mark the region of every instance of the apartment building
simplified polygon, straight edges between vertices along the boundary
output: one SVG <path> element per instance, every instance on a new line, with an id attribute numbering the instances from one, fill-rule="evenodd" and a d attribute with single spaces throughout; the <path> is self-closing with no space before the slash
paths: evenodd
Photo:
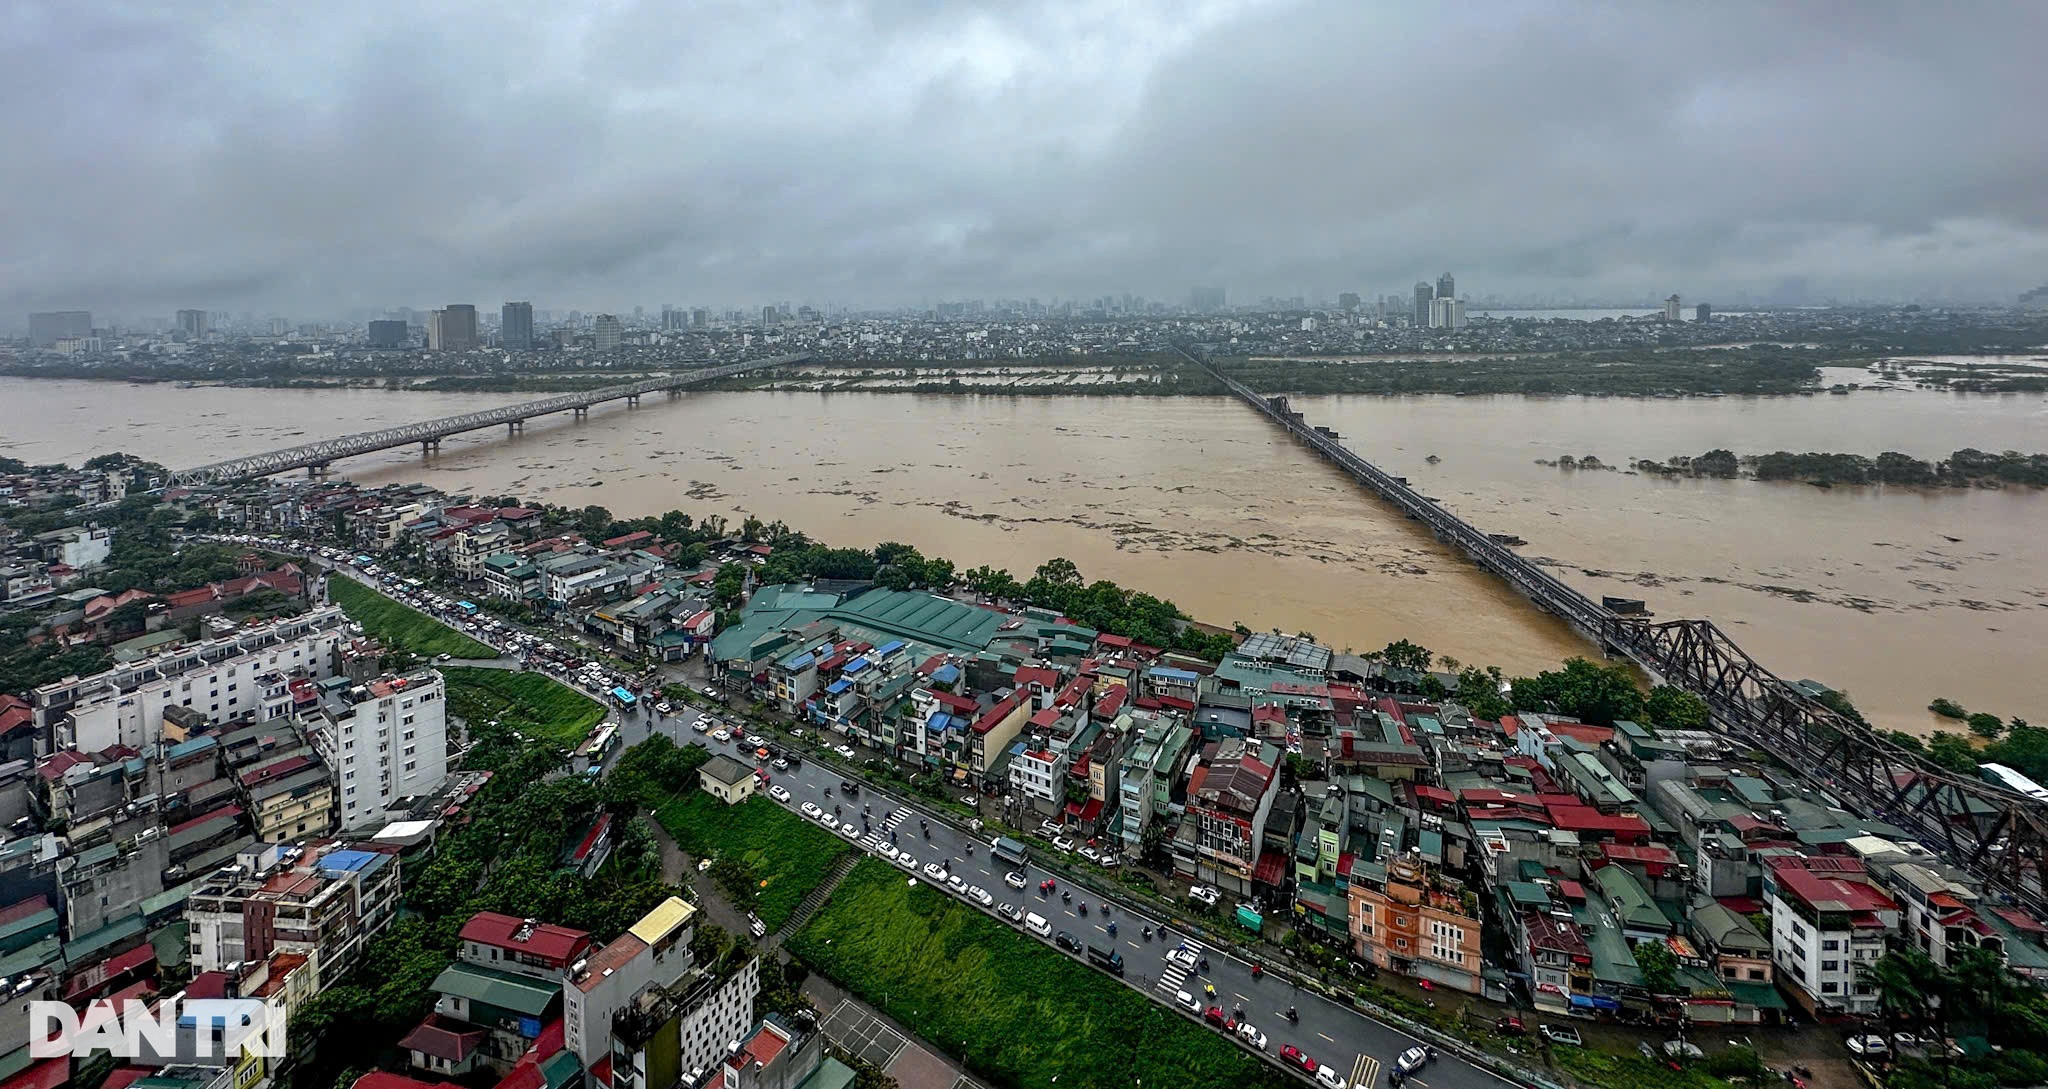
<path id="1" fill-rule="evenodd" d="M 534 919 L 524 919 L 493 912 L 479 912 L 466 922 L 459 933 L 458 960 L 557 984 L 569 977 L 573 966 L 589 955 L 593 944 L 587 932 Z"/>
<path id="2" fill-rule="evenodd" d="M 204 878 L 185 903 L 191 959 L 195 971 L 217 971 L 279 952 L 309 954 L 316 958 L 323 980 L 338 980 L 352 967 L 365 942 L 396 918 L 400 885 L 400 863 L 394 850 L 329 842 L 304 848 L 262 843 L 241 851 L 235 863 Z"/>
<path id="3" fill-rule="evenodd" d="M 591 954 L 561 986 L 564 1044 L 589 1066 L 596 1066 L 611 1054 L 610 1040 L 614 1016 L 651 984 L 671 986 L 693 968 L 691 946 L 696 908 L 673 896 L 645 915 L 617 939 Z"/>
<path id="4" fill-rule="evenodd" d="M 97 752 L 117 744 L 140 750 L 162 739 L 166 712 L 173 707 L 187 708 L 215 722 L 283 717 L 292 709 L 291 678 L 332 678 L 339 669 L 339 648 L 347 641 L 346 618 L 338 607 L 326 606 L 157 654 L 86 678 L 69 678 L 39 687 L 33 692 L 38 727 L 53 732 L 50 746 Z"/>
<path id="5" fill-rule="evenodd" d="M 1778 980 L 1811 1017 L 1871 1016 L 1879 1011 L 1876 988 L 1861 975 L 1866 966 L 1884 955 L 1888 938 L 1898 930 L 1901 915 L 1897 902 L 1877 885 L 1860 860 L 1833 856 L 1782 856 L 1769 859 L 1764 880 L 1766 905 L 1771 919 L 1772 957 Z"/>
<path id="6" fill-rule="evenodd" d="M 410 799 L 416 799 L 435 791 L 447 776 L 445 683 L 438 672 L 424 669 L 406 676 L 385 676 L 363 684 L 336 677 L 320 682 L 318 702 L 305 716 L 315 745 L 333 775 L 337 789 L 337 822 L 342 829 L 372 829 L 385 821 L 390 810 Z"/>
<path id="7" fill-rule="evenodd" d="M 1196 877 L 1242 897 L 1250 894 L 1269 816 L 1280 787 L 1277 767 L 1281 754 L 1279 746 L 1243 738 L 1229 738 L 1208 745 L 1188 784 L 1184 827 L 1192 827 L 1193 867 Z"/>
<path id="8" fill-rule="evenodd" d="M 1118 831 L 1124 855 L 1136 859 L 1141 849 L 1146 828 L 1169 812 L 1173 787 L 1180 781 L 1180 773 L 1194 732 L 1175 718 L 1141 713 L 1132 719 L 1137 738 L 1120 763 L 1118 785 Z"/>
<path id="9" fill-rule="evenodd" d="M 1476 896 L 1433 866 L 1410 857 L 1395 857 L 1385 863 L 1357 861 L 1349 877 L 1349 921 L 1356 955 L 1384 969 L 1474 994 L 1481 993 L 1481 931 Z"/>
<path id="10" fill-rule="evenodd" d="M 447 541 L 447 556 L 449 565 L 463 580 L 475 580 L 483 577 L 487 560 L 494 556 L 510 552 L 518 542 L 503 523 L 494 521 L 457 530 Z"/>

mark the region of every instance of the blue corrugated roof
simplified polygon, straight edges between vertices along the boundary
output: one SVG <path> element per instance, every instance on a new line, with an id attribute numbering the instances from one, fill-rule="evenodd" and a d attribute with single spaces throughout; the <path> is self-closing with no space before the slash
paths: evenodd
<path id="1" fill-rule="evenodd" d="M 826 692 L 829 695 L 836 695 L 848 690 L 852 687 L 852 682 L 842 678 L 833 682 L 827 687 Z"/>
<path id="2" fill-rule="evenodd" d="M 381 858 L 380 854 L 374 852 L 351 850 L 335 850 L 322 855 L 320 859 L 320 868 L 324 871 L 338 871 L 351 872 L 360 870 Z"/>
<path id="3" fill-rule="evenodd" d="M 816 660 L 810 652 L 804 652 L 786 659 L 780 663 L 783 668 L 793 671 L 804 669 L 812 664 Z"/>
<path id="4" fill-rule="evenodd" d="M 172 746 L 167 752 L 167 758 L 174 761 L 190 754 L 216 745 L 217 741 L 214 736 L 208 735 L 183 742 Z"/>
<path id="5" fill-rule="evenodd" d="M 874 653 L 877 658 L 884 658 L 901 650 L 907 645 L 905 641 L 899 640 L 893 640 L 883 644 Z"/>
<path id="6" fill-rule="evenodd" d="M 841 671 L 845 674 L 852 674 L 864 669 L 870 664 L 869 659 L 864 656 L 854 659 L 846 664 Z"/>
<path id="7" fill-rule="evenodd" d="M 1194 681 L 1198 679 L 1198 674 L 1188 671 L 1166 667 L 1155 667 L 1147 671 L 1148 675 L 1165 679 L 1185 681 Z"/>

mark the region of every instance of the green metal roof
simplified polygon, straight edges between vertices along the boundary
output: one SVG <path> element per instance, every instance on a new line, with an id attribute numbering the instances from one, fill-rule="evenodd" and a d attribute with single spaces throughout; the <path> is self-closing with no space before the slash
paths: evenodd
<path id="1" fill-rule="evenodd" d="M 1732 997 L 1740 1004 L 1766 1010 L 1784 1010 L 1788 1008 L 1786 1001 L 1774 984 L 1761 982 L 1728 981 L 1724 985 Z"/>
<path id="2" fill-rule="evenodd" d="M 561 994 L 559 986 L 550 987 L 536 980 L 500 971 L 457 962 L 449 966 L 434 980 L 433 989 L 438 993 L 459 996 L 471 1002 L 533 1017 L 541 1017 Z"/>
<path id="3" fill-rule="evenodd" d="M 1671 929 L 1670 921 L 1631 872 L 1619 866 L 1609 865 L 1595 872 L 1595 880 L 1610 901 L 1624 926 L 1650 930 L 1667 931 Z"/>

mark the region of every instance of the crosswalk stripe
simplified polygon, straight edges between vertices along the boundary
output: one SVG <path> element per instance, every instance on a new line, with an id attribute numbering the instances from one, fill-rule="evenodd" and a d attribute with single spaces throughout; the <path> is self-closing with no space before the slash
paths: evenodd
<path id="1" fill-rule="evenodd" d="M 1372 1089 L 1377 1079 L 1380 1063 L 1375 1057 L 1361 1054 L 1354 1065 L 1352 1079 L 1353 1086 L 1363 1089 Z"/>

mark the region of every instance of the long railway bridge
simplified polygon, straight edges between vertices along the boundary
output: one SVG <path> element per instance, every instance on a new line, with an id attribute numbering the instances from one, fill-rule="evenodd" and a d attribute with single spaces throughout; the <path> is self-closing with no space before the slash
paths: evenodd
<path id="1" fill-rule="evenodd" d="M 1867 817 L 1895 826 L 1976 875 L 1991 889 L 2048 911 L 2048 804 L 1932 763 L 1821 704 L 1767 670 L 1709 620 L 1654 621 L 1618 615 L 1343 445 L 1334 432 L 1311 425 L 1281 397 L 1265 397 L 1225 374 L 1199 353 L 1177 345 L 1179 352 L 1268 419 L 1381 498 L 1597 644 L 1605 654 L 1629 659 L 1658 681 L 1688 690 L 1705 700 L 1717 728 L 1765 751 L 1823 792 Z"/>
<path id="2" fill-rule="evenodd" d="M 324 475 L 334 461 L 418 442 L 424 454 L 438 451 L 443 438 L 503 424 L 510 435 L 521 433 L 528 419 L 566 411 L 582 420 L 593 406 L 621 399 L 636 407 L 642 397 L 659 393 L 674 397 L 690 387 L 747 373 L 803 362 L 808 354 L 792 354 L 718 366 L 492 409 L 344 436 L 173 472 L 169 482 L 174 485 L 208 484 L 261 477 L 304 467 L 313 475 Z"/>

